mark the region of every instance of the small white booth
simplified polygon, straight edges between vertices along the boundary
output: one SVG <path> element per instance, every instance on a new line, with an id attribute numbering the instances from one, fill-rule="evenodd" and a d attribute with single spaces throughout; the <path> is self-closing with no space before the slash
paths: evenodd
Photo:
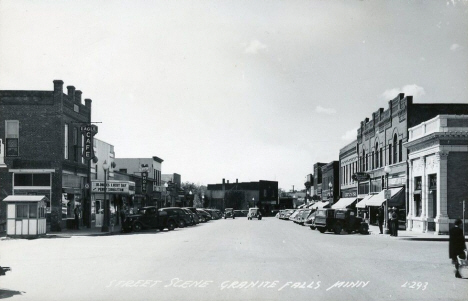
<path id="1" fill-rule="evenodd" d="M 46 209 L 46 204 L 48 200 L 47 196 L 27 195 L 11 195 L 2 200 L 7 203 L 7 236 L 16 237 L 23 237 L 27 238 L 36 237 L 46 234 L 46 219 L 45 215 Z"/>

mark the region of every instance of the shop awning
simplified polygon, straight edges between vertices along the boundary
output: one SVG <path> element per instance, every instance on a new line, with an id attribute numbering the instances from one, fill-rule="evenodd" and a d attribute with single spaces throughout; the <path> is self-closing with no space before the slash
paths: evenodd
<path id="1" fill-rule="evenodd" d="M 329 202 L 327 201 L 323 202 L 318 202 L 312 205 L 311 209 L 318 209 L 326 207 L 328 204 L 329 206 Z"/>
<path id="2" fill-rule="evenodd" d="M 389 208 L 390 207 L 399 207 L 404 206 L 404 195 L 403 188 L 399 187 L 400 188 L 391 188 L 389 189 L 391 193 L 391 197 L 388 203 Z M 380 206 L 385 202 L 385 198 L 384 196 L 385 190 L 382 190 L 379 194 L 375 195 L 370 201 L 365 204 L 368 206 Z"/>
<path id="3" fill-rule="evenodd" d="M 46 196 L 34 195 L 10 195 L 3 199 L 4 202 L 39 202 L 43 201 L 45 202 L 49 202 L 48 198 Z"/>
<path id="4" fill-rule="evenodd" d="M 361 201 L 356 204 L 356 208 L 365 208 L 370 199 L 375 195 L 372 194 L 370 194 L 368 195 L 361 200 Z"/>
<path id="5" fill-rule="evenodd" d="M 331 207 L 331 208 L 338 209 L 342 208 L 346 208 L 349 206 L 353 205 L 357 200 L 357 198 L 353 197 L 355 198 L 340 198 L 337 203 L 333 204 Z"/>

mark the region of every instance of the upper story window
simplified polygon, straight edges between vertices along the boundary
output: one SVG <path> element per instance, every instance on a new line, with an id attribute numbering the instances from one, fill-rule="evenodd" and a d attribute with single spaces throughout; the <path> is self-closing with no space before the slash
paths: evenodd
<path id="1" fill-rule="evenodd" d="M 398 144 L 397 136 L 395 133 L 393 140 L 393 157 L 394 163 L 400 162 L 398 160 L 397 154 L 397 150 Z M 401 158 L 400 159 L 401 161 Z"/>
<path id="2" fill-rule="evenodd" d="M 73 129 L 73 140 L 74 150 L 73 148 L 74 160 L 76 162 L 78 162 L 79 154 L 78 136 L 78 130 L 75 126 Z"/>
<path id="3" fill-rule="evenodd" d="M 18 156 L 19 154 L 19 121 L 17 120 L 6 120 L 5 123 L 5 128 L 6 148 L 5 146 L 6 152 L 6 156 Z"/>
<path id="4" fill-rule="evenodd" d="M 64 124 L 64 158 L 67 159 L 68 159 L 68 124 Z"/>

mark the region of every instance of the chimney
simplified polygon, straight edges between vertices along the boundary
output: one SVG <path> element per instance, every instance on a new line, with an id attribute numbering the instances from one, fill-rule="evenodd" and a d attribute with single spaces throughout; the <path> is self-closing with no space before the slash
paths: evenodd
<path id="1" fill-rule="evenodd" d="M 223 178 L 222 180 L 222 184 L 225 184 L 225 179 Z"/>
<path id="2" fill-rule="evenodd" d="M 53 81 L 54 85 L 54 92 L 58 92 L 63 93 L 63 83 L 65 83 L 61 80 L 55 80 Z"/>
<path id="3" fill-rule="evenodd" d="M 238 184 L 238 179 L 236 179 L 236 184 Z"/>
<path id="4" fill-rule="evenodd" d="M 90 109 L 91 109 L 91 105 L 92 101 L 91 99 L 85 99 L 85 106 L 89 108 Z"/>
<path id="5" fill-rule="evenodd" d="M 67 91 L 68 89 L 67 95 L 68 93 L 68 99 L 72 102 L 74 102 L 75 94 L 75 87 L 73 86 L 67 86 Z"/>
<path id="6" fill-rule="evenodd" d="M 227 184 L 229 184 L 229 180 L 227 180 Z"/>
<path id="7" fill-rule="evenodd" d="M 75 93 L 75 101 L 77 104 L 81 104 L 82 102 L 82 91 L 78 90 L 76 90 Z"/>

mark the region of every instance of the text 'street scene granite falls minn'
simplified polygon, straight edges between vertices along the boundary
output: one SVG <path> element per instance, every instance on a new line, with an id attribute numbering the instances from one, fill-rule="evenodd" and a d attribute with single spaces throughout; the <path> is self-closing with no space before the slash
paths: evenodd
<path id="1" fill-rule="evenodd" d="M 421 1 L 317 0 L 282 1 L 278 0 L 176 0 L 92 0 L 60 1 L 0 0 L 0 298 L 15 301 L 148 301 L 207 301 L 440 300 L 460 301 L 468 299 L 468 65 L 468 0 Z"/>

